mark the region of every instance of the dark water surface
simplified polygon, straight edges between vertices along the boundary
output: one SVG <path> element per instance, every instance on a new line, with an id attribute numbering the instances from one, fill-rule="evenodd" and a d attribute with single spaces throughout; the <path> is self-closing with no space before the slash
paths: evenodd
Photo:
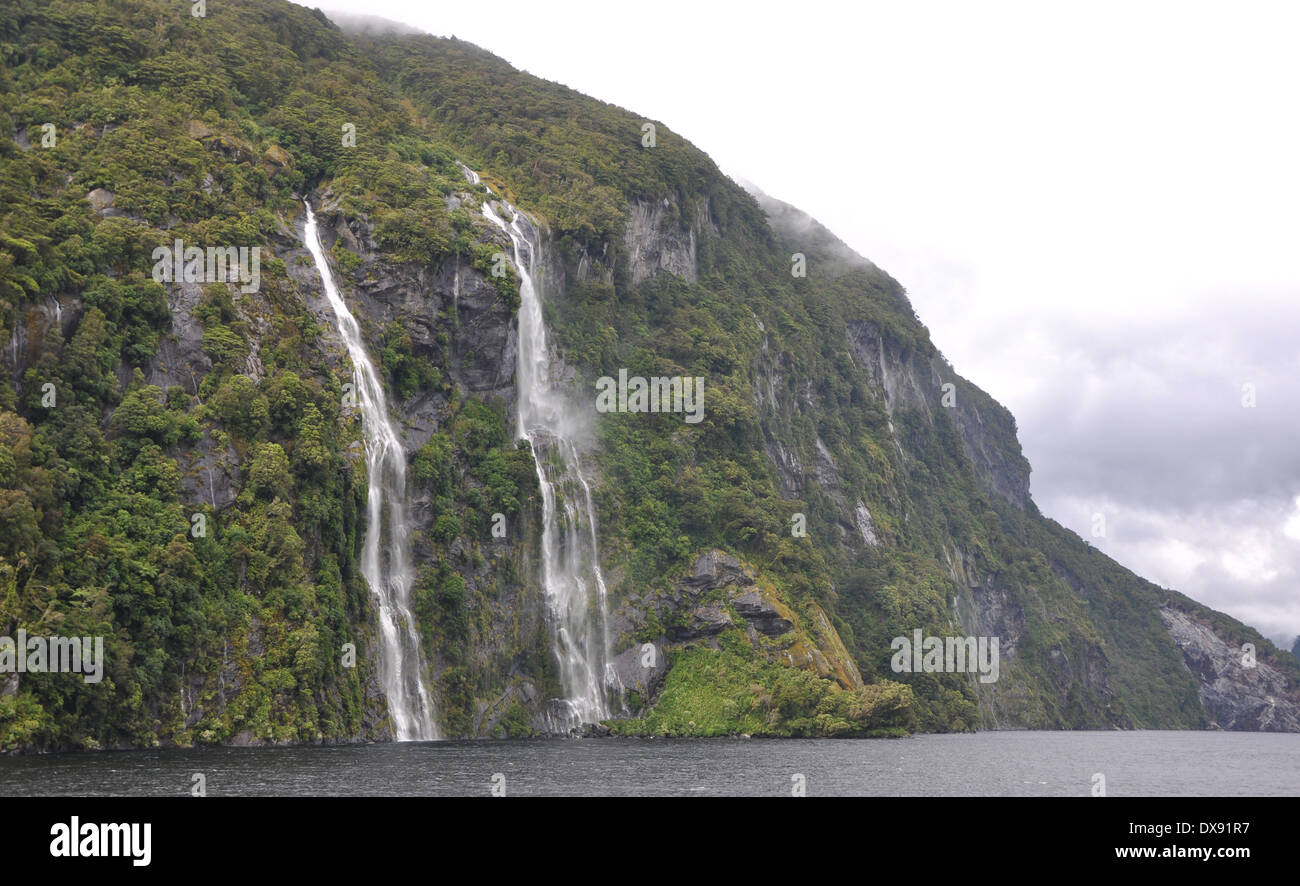
<path id="1" fill-rule="evenodd" d="M 1107 796 L 1300 796 L 1300 735 L 1154 731 L 1146 732 L 988 732 L 971 735 L 930 735 L 898 740 L 663 740 L 629 739 L 534 740 L 379 744 L 333 747 L 179 749 L 0 757 L 0 796 L 29 795 L 56 796 L 189 795 L 196 772 L 205 775 L 207 795 L 489 795 L 494 783 L 504 783 L 506 795 L 789 795 L 801 775 L 808 795 L 1089 796 L 1097 773 L 1104 775 Z"/>

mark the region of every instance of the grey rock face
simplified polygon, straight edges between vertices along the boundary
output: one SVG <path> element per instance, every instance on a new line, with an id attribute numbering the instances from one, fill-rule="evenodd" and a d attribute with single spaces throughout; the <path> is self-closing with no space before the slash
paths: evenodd
<path id="1" fill-rule="evenodd" d="M 183 471 L 182 486 L 187 501 L 203 504 L 210 504 L 215 510 L 220 511 L 234 502 L 237 495 L 235 485 L 239 477 L 240 463 L 238 455 L 233 448 L 228 447 L 223 451 L 216 450 L 211 436 L 206 434 L 188 457 L 180 456 Z"/>
<path id="2" fill-rule="evenodd" d="M 490 703 L 480 701 L 475 717 L 473 735 L 493 735 L 516 701 L 527 707 L 533 707 L 538 700 L 538 692 L 531 682 L 524 680 L 511 685 L 496 699 Z M 533 728 L 538 728 L 536 722 Z"/>
<path id="3" fill-rule="evenodd" d="M 624 244 L 629 255 L 633 285 L 638 284 L 662 270 L 693 283 L 697 280 L 696 250 L 698 217 L 689 225 L 682 225 L 676 204 L 666 198 L 656 202 L 638 200 L 631 203 L 624 233 Z"/>
<path id="4" fill-rule="evenodd" d="M 793 629 L 794 625 L 788 620 L 779 614 L 775 607 L 755 589 L 738 592 L 733 591 L 730 599 L 738 614 L 742 616 L 758 631 L 773 637 L 779 636 Z"/>
<path id="5" fill-rule="evenodd" d="M 672 639 L 681 641 L 690 640 L 716 635 L 733 623 L 730 615 L 721 603 L 714 601 L 702 605 L 690 611 L 685 624 L 670 629 L 669 633 Z"/>
<path id="6" fill-rule="evenodd" d="M 399 433 L 409 457 L 446 424 L 451 408 L 445 387 L 503 401 L 508 411 L 514 409 L 517 348 L 517 320 L 499 291 L 461 257 L 447 255 L 428 265 L 392 263 L 378 248 L 370 221 L 343 215 L 331 194 L 312 196 L 326 250 L 338 243 L 362 259 L 353 271 L 335 268 L 341 294 L 359 323 L 372 357 L 379 353 L 385 332 L 398 322 L 410 338 L 412 353 L 438 369 L 445 385 L 428 387 L 405 401 L 389 389 L 389 410 L 400 420 Z M 533 728 L 545 731 L 545 691 L 537 682 L 536 657 L 550 653 L 544 645 L 546 612 L 535 555 L 541 529 L 529 512 L 510 520 L 509 537 L 486 544 L 477 565 L 469 563 L 468 551 L 458 543 L 447 554 L 462 564 L 468 618 L 478 627 L 466 665 L 474 676 L 505 677 L 508 682 L 480 700 L 464 732 L 468 736 L 492 736 L 517 702 L 534 714 Z M 332 313 L 302 242 L 301 218 L 294 225 L 286 225 L 276 248 L 318 324 L 323 363 L 339 368 L 347 361 Z M 416 563 L 434 555 L 427 533 L 434 517 L 430 496 L 415 494 L 410 504 Z M 386 727 L 384 698 L 367 684 L 366 734 L 378 738 Z M 438 648 L 425 648 L 426 664 L 432 674 L 442 674 L 450 665 Z M 359 441 L 352 454 L 361 457 Z M 503 582 L 502 573 L 516 577 Z"/>
<path id="7" fill-rule="evenodd" d="M 198 383 L 212 370 L 212 361 L 202 349 L 203 328 L 194 316 L 201 300 L 201 285 L 193 282 L 166 285 L 168 302 L 171 313 L 171 329 L 161 340 L 159 350 L 148 366 L 145 374 L 149 384 L 156 385 L 165 390 L 174 385 L 182 387 L 188 394 L 198 394 Z"/>
<path id="8" fill-rule="evenodd" d="M 658 691 L 668 670 L 668 661 L 664 650 L 656 644 L 635 645 L 612 659 L 611 663 L 624 690 L 630 690 L 638 693 L 644 698 L 651 698 Z"/>
<path id="9" fill-rule="evenodd" d="M 1013 593 L 990 582 L 985 586 L 976 584 L 958 595 L 955 609 L 958 621 L 968 636 L 999 637 L 999 654 L 1004 661 L 1012 661 L 1016 659 L 1024 630 L 1025 620 L 1024 608 Z"/>
<path id="10" fill-rule="evenodd" d="M 1023 510 L 1030 505 L 1030 470 L 1028 462 L 1021 456 L 1014 417 L 1000 404 L 953 376 L 958 388 L 956 407 L 948 411 L 960 435 L 965 452 L 974 465 L 977 476 L 986 488 Z"/>
<path id="11" fill-rule="evenodd" d="M 460 258 L 453 256 L 433 266 L 395 265 L 381 259 L 369 222 L 337 216 L 326 219 L 335 239 L 342 239 L 345 246 L 363 257 L 363 267 L 344 281 L 354 294 L 349 304 L 364 325 L 369 325 L 375 336 L 392 322 L 400 322 L 411 336 L 416 353 L 430 358 L 471 391 L 512 397 L 517 338 L 513 315 L 494 286 Z M 443 351 L 438 334 L 446 335 L 450 352 Z"/>
<path id="12" fill-rule="evenodd" d="M 797 454 L 790 451 L 773 435 L 765 434 L 765 447 L 770 458 L 778 469 L 781 491 L 785 497 L 794 498 L 802 491 L 804 468 Z"/>
<path id="13" fill-rule="evenodd" d="M 686 586 L 696 589 L 711 589 L 741 582 L 752 583 L 754 577 L 751 571 L 736 558 L 718 549 L 714 549 L 699 556 L 692 567 L 690 576 L 682 581 Z"/>
<path id="14" fill-rule="evenodd" d="M 65 337 L 72 324 L 80 317 L 83 303 L 80 298 L 63 296 L 42 298 L 39 302 L 20 302 L 18 322 L 14 324 L 9 341 L 4 344 L 4 360 L 16 388 L 21 388 L 21 379 L 27 368 L 35 362 L 41 352 L 45 338 L 56 331 Z"/>
<path id="15" fill-rule="evenodd" d="M 905 357 L 886 342 L 878 327 L 868 321 L 848 325 L 850 343 L 856 362 L 866 367 L 873 384 L 883 391 L 886 410 L 891 416 L 899 408 L 918 410 L 932 425 L 939 417 L 940 410 L 952 421 L 961 438 L 964 452 L 971 460 L 978 478 L 986 488 L 1023 510 L 1030 502 L 1030 470 L 1028 462 L 1021 456 L 1014 419 L 1007 409 L 954 373 L 941 357 Z M 943 385 L 947 383 L 954 384 L 955 403 L 950 409 L 942 406 Z M 895 437 L 900 449 L 906 449 L 906 442 Z"/>
<path id="16" fill-rule="evenodd" d="M 1034 588 L 1009 587 L 983 565 L 978 555 L 960 546 L 947 555 L 949 571 L 955 587 L 953 602 L 955 625 L 965 636 L 998 638 L 1001 676 L 997 682 L 972 681 L 983 727 L 1052 728 L 1053 722 L 1039 719 L 1041 712 L 1023 709 L 1015 676 L 1026 630 L 1026 608 L 1051 612 Z M 1091 641 L 1052 644 L 1041 661 L 1046 680 L 1044 688 L 1057 698 L 1058 711 L 1067 712 L 1075 723 L 1105 724 L 1113 728 L 1128 729 L 1136 726 L 1129 717 L 1110 705 L 1116 694 L 1111 682 L 1111 663 L 1104 648 Z"/>
<path id="17" fill-rule="evenodd" d="M 1197 677 L 1201 703 L 1211 726 L 1227 730 L 1291 732 L 1300 731 L 1300 700 L 1288 691 L 1287 678 L 1266 663 L 1257 661 L 1252 668 L 1243 663 L 1243 650 L 1227 643 L 1209 627 L 1194 620 L 1188 614 L 1164 606 L 1160 613 L 1162 620 L 1182 654 L 1185 665 Z"/>
<path id="18" fill-rule="evenodd" d="M 87 193 L 86 198 L 96 212 L 102 213 L 105 208 L 111 206 L 115 198 L 115 194 L 102 188 L 96 188 Z"/>
<path id="19" fill-rule="evenodd" d="M 700 555 L 693 564 L 690 573 L 679 582 L 677 589 L 661 602 L 667 602 L 674 615 L 673 625 L 667 632 L 668 639 L 677 642 L 711 638 L 726 628 L 737 624 L 753 637 L 755 631 L 776 638 L 795 627 L 758 588 L 753 571 L 733 556 L 716 548 Z M 640 619 L 621 611 L 610 622 L 625 627 Z M 701 599 L 719 589 L 725 589 L 725 599 Z M 741 618 L 739 624 L 732 616 L 728 606 Z"/>
<path id="20" fill-rule="evenodd" d="M 87 193 L 86 198 L 93 210 L 103 217 L 108 218 L 118 217 L 125 218 L 140 218 L 139 216 L 115 207 L 114 202 L 116 197 L 115 193 L 102 188 L 96 188 Z"/>
<path id="21" fill-rule="evenodd" d="M 195 317 L 202 295 L 202 285 L 194 283 L 176 283 L 165 286 L 171 317 L 171 327 L 161 338 L 158 351 L 144 369 L 146 381 L 163 389 L 178 386 L 191 395 L 198 395 L 200 382 L 211 372 L 214 364 L 202 348 L 203 328 Z M 216 511 L 225 508 L 235 500 L 240 469 L 239 457 L 232 447 L 222 451 L 215 450 L 212 435 L 205 434 L 193 449 L 176 453 L 182 472 L 182 487 L 186 500 L 195 504 L 210 504 Z M 250 357 L 250 361 L 260 373 L 260 365 Z M 124 375 L 126 367 L 119 367 L 119 377 Z"/>
<path id="22" fill-rule="evenodd" d="M 870 512 L 864 503 L 860 500 L 856 503 L 855 512 L 855 522 L 864 542 L 869 545 L 876 546 L 880 544 Z"/>

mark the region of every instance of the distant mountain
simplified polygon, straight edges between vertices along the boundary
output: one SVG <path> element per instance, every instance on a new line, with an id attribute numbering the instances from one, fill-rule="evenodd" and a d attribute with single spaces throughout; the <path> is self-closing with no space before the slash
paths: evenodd
<path id="1" fill-rule="evenodd" d="M 311 202 L 343 296 L 379 369 L 406 456 L 412 574 L 407 588 L 422 648 L 423 679 L 443 736 L 522 736 L 556 728 L 555 705 L 573 697 L 576 670 L 597 673 L 608 718 L 591 730 L 672 735 L 865 735 L 995 728 L 1210 728 L 1300 731 L 1300 664 L 1249 627 L 1139 578 L 1036 510 L 1012 415 L 939 355 L 899 284 L 802 212 L 726 178 L 706 155 L 662 124 L 526 74 L 467 42 L 403 32 L 272 0 L 213 2 L 202 19 L 170 0 L 16 0 L 0 8 L 0 341 L 0 637 L 103 637 L 103 680 L 9 668 L 0 641 L 0 749 L 348 741 L 394 737 L 382 673 L 381 616 L 360 568 L 369 525 L 364 434 L 352 366 L 304 239 L 303 198 Z M 572 405 L 573 451 L 535 434 L 518 443 L 520 311 L 533 279 L 544 303 L 549 381 Z M 600 379 L 704 380 L 700 414 L 597 410 Z M 997 639 L 997 669 L 927 670 L 924 641 L 961 637 L 986 662 Z M 212 279 L 208 248 L 261 249 L 256 282 Z M 583 579 L 571 617 L 590 637 L 560 630 L 552 563 Z M 596 515 L 596 563 L 548 546 L 586 524 L 585 495 Z"/>

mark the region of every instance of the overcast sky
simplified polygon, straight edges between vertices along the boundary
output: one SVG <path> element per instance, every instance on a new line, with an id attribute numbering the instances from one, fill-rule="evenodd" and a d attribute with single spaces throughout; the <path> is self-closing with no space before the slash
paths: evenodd
<path id="1" fill-rule="evenodd" d="M 377 15 L 478 44 L 525 70 L 661 121 L 708 152 L 723 170 L 807 211 L 898 279 L 954 368 L 1012 409 L 1033 471 L 1032 492 L 1041 509 L 1139 573 L 1242 619 L 1287 646 L 1300 631 L 1300 186 L 1300 4 L 1088 3 L 765 2 L 492 2 L 489 6 L 406 0 L 328 0 L 324 8 Z M 1105 538 L 1092 535 L 1095 513 L 1105 513 Z M 1255 407 L 1242 406 L 1247 384 L 1254 386 Z"/>

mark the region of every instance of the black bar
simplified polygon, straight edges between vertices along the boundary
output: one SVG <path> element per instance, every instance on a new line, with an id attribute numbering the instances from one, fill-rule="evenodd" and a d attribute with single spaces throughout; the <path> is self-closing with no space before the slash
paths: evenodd
<path id="1" fill-rule="evenodd" d="M 1289 799 L 1112 799 L 906 798 L 834 799 L 829 806 L 810 797 L 761 803 L 702 798 L 694 802 L 570 799 L 562 810 L 525 798 L 484 798 L 477 802 L 440 798 L 10 798 L 0 840 L 8 869 L 77 873 L 100 871 L 127 876 L 166 874 L 253 876 L 273 870 L 336 875 L 355 869 L 372 879 L 395 873 L 398 864 L 432 883 L 487 864 L 483 879 L 536 864 L 563 876 L 577 843 L 588 847 L 593 876 L 617 876 L 632 863 L 661 883 L 690 858 L 690 868 L 717 864 L 728 870 L 791 864 L 815 869 L 856 859 L 863 875 L 893 869 L 953 870 L 956 865 L 1050 864 L 1047 870 L 1090 871 L 1104 867 L 1179 874 L 1194 866 L 1217 876 L 1231 876 L 1261 863 L 1276 867 L 1292 858 L 1295 803 Z M 51 831 L 71 825 L 74 815 L 80 823 L 150 823 L 149 865 L 136 866 L 131 857 L 53 857 Z M 1248 857 L 1187 857 L 1190 850 L 1248 850 Z M 1118 852 L 1153 849 L 1155 858 L 1118 857 Z M 798 800 L 804 808 L 774 808 Z"/>

